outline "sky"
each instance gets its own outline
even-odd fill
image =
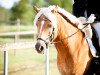
[[[14,4],[14,3],[19,1],[21,0],[0,0],[0,6],[5,7],[3,8],[10,9]]]

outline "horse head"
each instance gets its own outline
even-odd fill
[[[34,8],[37,13],[37,14],[34,20],[34,24],[37,28],[38,37],[35,47],[38,53],[44,53],[44,51],[50,42],[54,40],[57,36],[57,23],[56,16],[54,15],[56,12],[56,10],[51,7],[49,8],[40,8],[34,7]]]

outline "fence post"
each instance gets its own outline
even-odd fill
[[[16,28],[17,32],[20,32],[20,19],[17,19]],[[15,36],[15,42],[18,42],[19,38],[19,35],[17,33]],[[16,55],[16,48],[14,51],[14,55]]]
[[[16,29],[18,33],[19,31],[20,33],[20,19],[17,19]],[[15,42],[17,42],[19,38],[19,35],[17,33],[15,36]]]
[[[49,47],[47,47],[45,54],[45,75],[49,75]]]
[[[8,75],[8,50],[6,48],[4,51],[4,75]]]

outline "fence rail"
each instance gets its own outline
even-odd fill
[[[34,48],[35,42],[17,42],[19,43],[15,43],[5,44],[0,44],[0,51],[10,50],[15,49],[19,49],[30,48]]]
[[[4,44],[0,44],[0,51],[4,51],[4,75],[8,75],[8,50],[17,49],[21,49],[30,48],[34,48],[35,42],[21,42],[19,43]]]
[[[37,33],[34,31],[25,31],[23,32],[12,32],[0,33],[0,36],[9,36],[22,35],[33,35],[31,34],[35,35]]]
[[[4,75],[8,75],[8,51],[14,49],[21,49],[30,48],[34,48],[35,42],[19,42],[15,43],[11,43],[5,44],[0,44],[0,51],[4,51]],[[15,40],[17,40],[19,37],[19,35],[36,35],[36,32],[34,31],[28,31],[20,32],[20,28],[21,28],[20,24],[20,20],[17,20],[16,26],[17,32],[10,32],[4,33],[0,33],[0,36],[15,36]],[[49,50],[47,49],[45,53],[45,75],[49,75]]]
[[[4,75],[8,75],[8,50],[17,49],[31,48],[34,48],[35,42],[21,42],[19,43],[4,44],[1,44],[0,47],[0,51],[4,51]],[[47,47],[45,54],[45,75],[49,75],[49,49]]]

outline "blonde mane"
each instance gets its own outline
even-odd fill
[[[63,9],[57,6],[53,5],[48,7],[42,8],[40,10],[38,14],[37,12],[37,14],[34,21],[34,25],[36,25],[36,22],[38,19],[42,14],[44,15],[52,22],[53,26],[57,26],[57,18],[56,17],[51,11],[56,9],[58,13],[62,14],[62,15],[68,19],[71,23],[77,25],[82,24],[77,18],[70,13]]]
[[[36,27],[36,23],[39,17],[42,15],[46,16],[52,23],[55,28],[56,28],[57,24],[57,19],[55,15],[54,14],[53,15],[51,11],[55,8],[53,7],[54,8],[49,7],[47,8],[41,8],[39,12],[37,14],[34,20],[34,24]]]
[[[73,15],[64,9],[57,6],[49,6],[49,8],[53,8],[54,7],[58,9],[56,9],[58,13],[59,13],[65,17],[65,19],[69,20],[71,23],[77,25],[78,24],[82,24],[78,18],[77,18]]]

